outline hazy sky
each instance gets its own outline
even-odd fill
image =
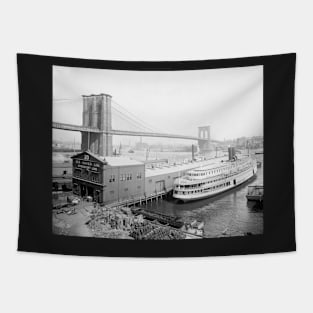
[[[154,128],[167,133],[197,135],[197,126],[211,125],[211,138],[221,140],[235,138],[242,136],[263,135],[263,66],[258,66],[222,69],[183,71],[129,71],[77,68],[53,66],[53,121],[75,124],[82,124],[82,95],[105,93],[111,94],[113,100]],[[75,138],[76,142],[80,141],[80,134],[58,130],[53,130],[54,139],[71,141]],[[123,124],[123,120],[113,113],[113,128],[118,129],[133,128],[130,124]],[[134,142],[140,139],[135,137],[122,138]],[[118,137],[113,141],[117,143],[122,137]],[[157,142],[166,142],[165,138]]]

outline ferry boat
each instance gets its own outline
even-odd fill
[[[228,148],[229,155],[228,159],[224,157],[212,159],[208,165],[188,171],[186,175],[178,178],[174,182],[173,193],[173,197],[183,202],[192,201],[211,197],[224,192],[237,186],[245,182],[254,176],[257,172],[257,164],[255,159],[253,159],[249,156],[243,156],[239,158],[235,155],[235,151],[233,147]]]

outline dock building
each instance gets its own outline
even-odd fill
[[[175,179],[185,174],[188,170],[205,165],[209,161],[197,161],[172,164],[164,163],[153,166],[151,164],[135,160],[128,157],[116,156],[99,156],[87,150],[76,155],[72,156],[73,163],[73,175],[72,179],[73,185],[73,193],[82,197],[91,196],[95,201],[107,204],[118,201],[147,196],[162,191],[170,192],[173,188],[173,183]]]

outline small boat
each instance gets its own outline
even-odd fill
[[[264,187],[259,185],[254,185],[256,186],[248,186],[248,192],[246,196],[247,200],[250,201],[258,201],[262,202],[263,201],[264,193]]]
[[[180,229],[183,231],[193,235],[202,236],[204,235],[204,222],[199,221],[195,220],[194,220],[189,223],[184,223],[183,227]]]

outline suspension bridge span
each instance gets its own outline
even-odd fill
[[[89,150],[94,153],[105,156],[109,156],[113,154],[112,136],[132,136],[183,139],[197,141],[201,152],[209,151],[210,142],[214,142],[210,138],[210,126],[206,126],[198,127],[198,136],[192,136],[159,132],[156,131],[132,115],[130,114],[126,116],[121,110],[113,107],[112,106],[112,96],[104,93],[97,95],[82,96],[83,102],[83,125],[78,125],[56,122],[52,122],[52,128],[64,130],[81,132],[82,136],[82,150]],[[112,108],[120,115],[124,115],[127,120],[134,125],[139,126],[140,130],[120,130],[112,129]]]

